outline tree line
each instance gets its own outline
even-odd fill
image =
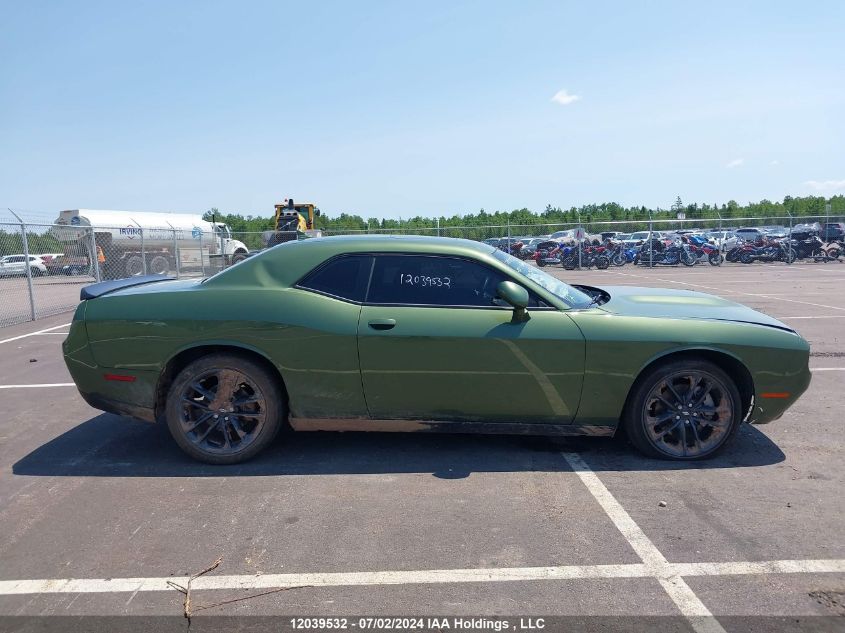
[[[680,211],[689,220],[756,218],[788,217],[791,213],[797,224],[801,217],[825,215],[827,202],[831,205],[830,216],[845,216],[845,196],[838,195],[828,199],[820,196],[797,197],[787,196],[780,202],[763,200],[742,205],[733,200],[723,203],[683,203],[679,196],[668,209],[639,206],[627,207],[614,202],[573,206],[567,209],[549,204],[543,211],[537,212],[524,208],[507,211],[489,212],[482,208],[478,212],[445,214],[398,219],[366,217],[358,213],[344,212],[331,216],[325,213],[316,218],[316,227],[328,233],[349,231],[404,230],[431,230],[438,226],[445,235],[449,227],[468,227],[522,225],[568,224],[619,221],[642,223],[650,220],[675,219]],[[213,215],[218,222],[224,222],[235,232],[258,232],[273,229],[273,217],[236,213],[222,213],[216,208],[207,211],[204,217],[210,221]]]

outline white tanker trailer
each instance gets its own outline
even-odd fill
[[[192,268],[200,269],[222,259],[224,265],[230,265],[247,257],[248,249],[243,243],[232,238],[230,229],[225,224],[208,222],[198,214],[187,214],[78,209],[61,211],[50,231],[57,240],[65,244],[68,257],[83,255],[93,261],[91,237],[92,229],[96,245],[102,248],[106,261],[102,268],[104,278],[120,278],[147,273],[160,274]]]

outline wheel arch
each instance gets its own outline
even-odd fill
[[[721,369],[733,379],[740,393],[743,419],[747,419],[754,402],[754,384],[752,375],[740,359],[730,353],[723,350],[710,348],[687,348],[667,351],[653,358],[639,370],[635,379],[630,386],[620,418],[627,410],[632,399],[643,377],[656,366],[668,362],[685,359],[707,360]]]
[[[180,350],[169,358],[160,374],[155,391],[155,417],[158,421],[163,414],[166,404],[167,393],[174,378],[191,362],[208,355],[222,353],[228,353],[244,357],[263,366],[275,376],[278,380],[285,402],[289,399],[285,381],[278,367],[264,353],[253,347],[227,342],[210,342],[196,344]]]

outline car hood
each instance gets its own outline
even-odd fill
[[[792,328],[772,317],[735,302],[716,296],[695,291],[656,288],[621,286],[609,286],[596,288],[610,294],[610,300],[601,305],[601,309],[614,314],[629,316],[716,320],[755,324],[771,327],[793,332]]]

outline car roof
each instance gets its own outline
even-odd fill
[[[208,279],[205,284],[211,286],[253,284],[260,278],[270,278],[287,285],[292,285],[320,263],[337,255],[361,253],[398,253],[435,254],[467,257],[484,260],[495,265],[492,255],[497,249],[485,243],[466,239],[426,236],[384,235],[366,234],[312,238],[288,242],[272,247],[229,268]]]

